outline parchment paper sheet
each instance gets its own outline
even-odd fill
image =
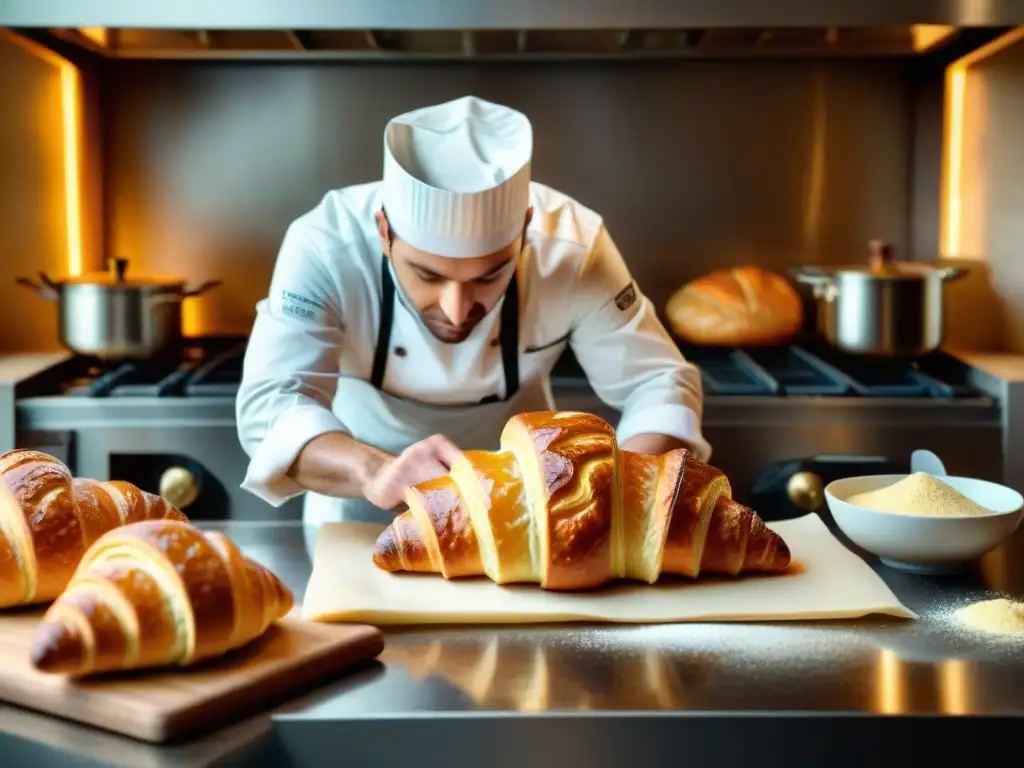
[[[916,619],[872,569],[831,534],[817,515],[812,515],[768,525],[786,540],[794,557],[790,571],[778,576],[702,577],[697,580],[667,579],[655,585],[624,583],[584,593],[560,593],[542,590],[536,585],[498,586],[485,577],[447,581],[438,574],[392,574],[380,570],[370,560],[381,525],[355,522],[329,523],[322,526],[316,542],[312,574],[303,603],[303,618],[320,621],[363,622],[376,625],[425,624],[519,624],[576,621],[623,623],[663,623],[693,621],[770,621],[856,618],[874,613]]]

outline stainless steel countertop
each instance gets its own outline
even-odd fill
[[[959,576],[916,576],[891,569],[864,555],[904,603],[921,617],[917,622],[874,616],[852,621],[624,626],[558,625],[389,629],[382,675],[356,690],[335,695],[328,690],[292,711],[305,718],[342,717],[352,713],[490,709],[529,712],[557,710],[838,710],[871,713],[1024,713],[1024,636],[1007,640],[963,631],[949,613],[972,601],[1001,594],[1024,597],[1024,525],[1011,540]],[[288,526],[217,523],[255,558],[272,565],[301,596],[311,571],[298,524]]]
[[[156,748],[13,708],[0,708],[0,750],[41,763],[70,756],[102,758],[98,765],[209,765],[228,756],[253,766],[258,756],[274,755],[279,765],[284,743],[291,754],[314,739],[310,732],[323,722],[324,749],[352,745],[353,734],[392,727],[383,738],[402,738],[405,725],[428,718],[436,731],[439,722],[493,716],[513,725],[567,718],[562,735],[582,726],[579,716],[607,733],[616,721],[641,729],[672,714],[801,717],[901,714],[964,714],[1020,716],[1024,711],[1024,637],[1003,640],[959,630],[948,614],[970,601],[999,595],[1024,596],[1024,526],[1014,538],[959,576],[921,577],[894,571],[869,560],[904,603],[921,616],[919,622],[875,617],[849,621],[742,624],[691,624],[630,627],[583,626],[469,627],[390,630],[379,662],[257,717],[185,745]],[[311,570],[302,524],[217,522],[202,526],[225,531],[248,555],[270,566],[301,597]]]

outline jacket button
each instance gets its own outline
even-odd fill
[[[395,354],[400,357],[404,357],[406,354],[406,348],[399,346],[394,349]]]

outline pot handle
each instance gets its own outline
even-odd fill
[[[832,282],[832,278],[823,270],[819,267],[813,266],[800,266],[791,268],[790,273],[797,282],[809,285],[823,285]]]
[[[222,284],[222,280],[211,280],[203,283],[191,290],[186,290],[181,293],[181,298],[187,298],[200,296],[202,294]]]
[[[944,284],[945,283],[953,281],[965,276],[968,272],[967,268],[955,267],[945,267],[938,270],[938,275]]]
[[[836,284],[834,278],[819,267],[813,266],[801,266],[790,269],[790,271],[795,280],[799,283],[812,286],[815,298],[830,300],[834,295]]]
[[[799,266],[791,269],[790,273],[797,282],[819,288],[825,288],[835,284],[833,276],[816,266]]]
[[[14,279],[16,283],[32,290],[45,300],[55,302],[59,301],[59,294],[55,287],[48,281],[41,285],[35,283],[29,279],[24,277],[18,277]]]

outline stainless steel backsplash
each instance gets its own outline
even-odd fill
[[[126,62],[111,64],[104,81],[106,225],[109,254],[132,259],[134,269],[183,275],[195,281],[221,277],[226,285],[200,302],[190,331],[247,332],[257,300],[265,294],[278,247],[287,224],[315,204],[327,189],[379,178],[385,122],[399,112],[470,93],[522,109],[535,125],[534,178],[568,193],[603,214],[634,275],[660,311],[671,292],[682,283],[714,268],[752,261],[776,270],[802,262],[829,263],[863,259],[869,238],[887,238],[902,255],[910,242],[912,196],[938,192],[915,189],[912,179],[923,158],[914,156],[915,97],[900,62],[876,59],[820,62],[771,60],[550,64],[429,64]]]

